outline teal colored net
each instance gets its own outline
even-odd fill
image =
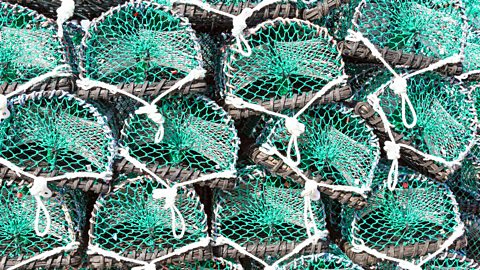
[[[479,2],[475,0],[464,0],[462,1],[465,6],[466,11],[466,15],[469,21],[469,26],[474,30],[480,30],[480,2]]]
[[[2,262],[2,266],[10,267],[14,266],[43,253],[51,251],[57,248],[65,247],[75,242],[81,241],[81,236],[85,223],[85,204],[79,193],[62,188],[49,187],[54,191],[52,197],[42,200],[51,217],[51,226],[48,234],[43,237],[37,236],[34,228],[36,212],[36,199],[31,195],[27,186],[15,184],[8,184],[6,180],[0,187],[0,257]],[[77,252],[78,244],[73,245],[71,250],[59,251],[44,258],[37,258],[38,261],[55,259],[55,256],[73,255]],[[41,214],[38,222],[39,229],[43,231],[46,226],[46,221]],[[57,267],[61,267],[61,259],[54,263]],[[35,262],[39,266],[44,266],[49,265]],[[81,262],[77,259],[77,263]]]
[[[478,262],[480,261],[480,214],[471,214],[465,213],[461,215],[466,227],[467,245],[464,250],[465,254],[468,258],[472,259]]]
[[[112,257],[112,253],[122,257],[118,258],[128,263],[128,258],[141,261],[152,260],[174,256],[173,252],[178,252],[180,255],[189,251],[188,246],[207,238],[207,218],[197,194],[192,190],[184,187],[178,188],[177,195],[172,203],[177,207],[181,215],[175,214],[173,209],[166,207],[168,203],[165,198],[156,198],[153,194],[159,189],[166,188],[161,183],[146,176],[128,177],[121,175],[118,181],[122,181],[112,192],[99,198],[96,203],[92,214],[89,244],[89,249],[95,253],[108,257]],[[181,236],[182,226],[182,215],[184,220],[185,228],[183,237],[176,237],[174,232]]]
[[[354,24],[349,28],[361,33],[375,45],[381,48],[385,48],[442,59],[453,55],[462,53],[465,45],[466,23],[464,19],[464,9],[458,1],[452,0],[369,0],[361,1],[357,0],[356,11],[351,18]]]
[[[463,160],[461,168],[452,175],[449,179],[448,183],[455,195],[461,209],[467,212],[480,213],[480,164],[478,160],[474,157],[470,156]]]
[[[429,270],[437,270],[444,269],[459,270],[476,269],[476,270],[480,269],[480,265],[475,261],[460,254],[458,254],[452,251],[453,252],[448,252],[439,255],[435,258],[428,262],[424,264],[422,269]],[[402,269],[404,268],[399,268]]]
[[[330,269],[341,269],[362,270],[362,268],[346,258],[339,257],[335,255],[328,253],[321,253],[319,254],[302,256],[290,262],[284,264],[277,269],[286,270],[309,269],[311,270]]]
[[[249,103],[256,104],[267,101],[277,100],[282,97],[291,98],[299,95],[311,96],[322,89],[327,83],[343,75],[343,63],[340,52],[337,50],[336,43],[328,33],[326,29],[317,26],[308,22],[295,19],[277,19],[265,22],[252,29],[246,38],[252,49],[252,54],[247,57],[237,51],[237,44],[233,43],[227,48],[224,66],[224,77],[225,85],[224,94],[233,95]]]
[[[86,172],[102,174],[105,181],[111,178],[113,158],[115,154],[115,141],[106,119],[95,107],[65,92],[59,91],[35,92],[30,94],[17,96],[8,100],[9,117],[0,122],[0,156],[27,172],[52,176],[59,176],[67,173]]]
[[[183,168],[204,173],[211,173],[234,169],[237,158],[237,154],[239,146],[239,140],[232,120],[225,111],[212,101],[204,97],[186,96],[168,96],[157,103],[158,110],[165,119],[163,140],[157,143],[154,139],[160,127],[144,114],[132,114],[125,122],[121,141],[123,146],[129,149],[130,155],[150,168],[163,168],[168,167]]]
[[[172,263],[161,267],[160,270],[182,270],[186,269],[205,270],[244,270],[240,264],[221,258],[215,258],[208,260],[203,260],[192,262],[186,262]]]
[[[465,59],[463,63],[464,71],[465,72],[473,71],[476,70],[480,69],[480,26],[479,24],[478,29],[471,30],[468,35],[465,51]]]
[[[460,214],[454,197],[450,190],[444,184],[437,184],[418,174],[406,174],[400,171],[398,183],[395,190],[391,191],[385,187],[381,188],[373,193],[368,199],[366,207],[360,210],[344,208],[342,215],[342,234],[345,240],[353,247],[360,251],[368,253],[378,258],[374,251],[378,252],[387,258],[405,260],[412,262],[415,257],[426,255],[418,252],[434,253],[438,251],[440,247],[445,241],[458,240],[462,232],[463,223],[460,219]]]
[[[367,101],[368,95],[382,90],[379,96],[381,106],[389,121],[393,126],[393,130],[402,135],[404,140],[411,142],[411,146],[425,153],[442,158],[449,162],[462,160],[474,143],[476,131],[476,115],[470,90],[446,78],[434,73],[426,73],[409,78],[407,84],[408,96],[417,115],[417,125],[412,128],[406,128],[402,120],[402,98],[389,87],[389,82],[392,78],[391,73],[387,71],[383,71],[371,76],[364,85],[357,93],[356,100],[361,101]],[[407,111],[406,116],[407,123],[412,123],[413,119],[412,114]]]
[[[49,72],[57,66],[64,63],[64,57],[65,51],[61,42],[56,36],[57,32],[57,27],[54,21],[47,18],[29,9],[16,5],[12,5],[5,2],[0,2],[0,83],[10,83],[14,82],[23,83],[42,74]]]
[[[155,3],[140,1],[136,2],[132,1],[112,9],[93,21],[83,41],[81,68],[81,73],[83,77],[111,84],[154,82],[160,82],[166,80],[178,80],[184,78],[192,69],[202,68],[202,58],[200,52],[200,47],[195,34],[187,20],[174,13],[166,7]]]
[[[317,105],[310,108],[297,119],[305,126],[305,131],[298,139],[299,152],[301,153],[301,159],[298,168],[322,182],[329,182],[333,185],[354,187],[364,189],[368,189],[372,183],[373,173],[379,158],[379,149],[378,140],[371,130],[361,118],[353,114],[351,110],[339,104]],[[264,130],[263,135],[258,141],[259,145],[265,143],[276,148],[282,156],[287,156],[290,135],[285,126],[285,120],[281,119],[273,122],[269,129]],[[291,150],[292,157],[296,155],[295,148]]]
[[[216,245],[222,245],[221,250],[223,257],[237,253],[235,249],[247,251],[258,257],[265,263],[270,265],[284,256],[293,252],[293,248],[303,242],[307,243],[306,250],[302,249],[301,253],[307,252],[319,252],[327,247],[322,247],[322,243],[326,240],[326,228],[324,208],[321,201],[312,201],[311,206],[313,215],[305,216],[306,210],[304,200],[301,196],[303,187],[289,179],[285,179],[269,174],[255,166],[251,166],[240,170],[238,174],[239,180],[238,187],[232,191],[216,190],[214,198],[215,204],[214,210],[213,233]],[[313,237],[317,236],[318,243],[306,242],[309,238],[308,229]],[[310,221],[307,227],[305,218]]]

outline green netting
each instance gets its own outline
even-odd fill
[[[291,180],[268,174],[256,166],[250,166],[238,171],[239,185],[234,191],[227,191],[217,190],[214,197],[216,204],[214,211],[214,227],[213,234],[216,239],[223,237],[232,241],[251,252],[256,252],[259,246],[262,246],[260,254],[256,254],[261,259],[270,264],[292,250],[283,250],[279,247],[287,247],[287,243],[298,244],[309,239],[304,218],[304,199],[300,196],[304,188]],[[319,232],[326,232],[325,214],[322,201],[312,201],[312,207],[316,227]]]
[[[480,265],[471,259],[456,253],[452,252],[445,253],[437,256],[437,257],[426,263],[422,267],[422,269],[427,270],[439,270],[444,269],[457,270],[476,269],[480,269]],[[402,269],[404,268],[399,268]]]
[[[297,139],[301,155],[301,161],[298,167],[304,172],[309,172],[314,177],[320,176],[324,181],[331,180],[333,185],[342,185],[362,188],[371,186],[374,170],[379,158],[379,149],[378,140],[374,135],[372,131],[361,118],[353,114],[351,110],[339,104],[330,104],[311,107],[297,119],[305,125],[305,132]],[[274,122],[271,128],[264,131],[264,136],[258,139],[260,144],[265,142],[276,147],[282,155],[286,155],[287,148],[290,136],[285,126],[285,119]]]
[[[133,114],[126,120],[124,129],[122,133],[122,144],[130,150],[130,155],[147,166],[164,167],[171,166],[196,170],[206,173],[219,172],[227,170],[233,170],[236,162],[239,142],[233,122],[223,109],[213,102],[204,97],[186,96],[174,96],[165,97],[157,104],[158,110],[165,118],[164,128],[165,134],[161,142],[155,144],[155,136],[158,130],[159,126],[144,114]]]
[[[277,19],[260,24],[245,37],[252,49],[252,54],[247,57],[235,51],[237,47],[236,42],[228,47],[224,64],[225,93],[234,95],[250,103],[258,103],[262,101],[273,100],[283,97],[289,98],[295,95],[308,93],[312,94],[318,91],[329,82],[343,75],[343,63],[340,52],[337,50],[336,43],[328,34],[326,29],[319,27],[308,22],[294,19]]]
[[[465,6],[466,11],[466,15],[469,21],[469,26],[474,30],[479,30],[480,28],[480,2],[476,0],[464,0],[462,1]]]
[[[464,222],[466,227],[467,245],[464,251],[467,257],[476,261],[480,261],[480,214],[473,215],[475,214],[462,214],[462,219]]]
[[[66,173],[81,172],[110,173],[112,169],[115,142],[105,118],[91,105],[63,91],[52,91],[50,92],[34,92],[30,94],[14,97],[8,101],[8,108],[11,115],[0,123],[0,156],[27,171],[43,172],[52,175],[61,175]]]
[[[236,263],[220,258],[213,258],[215,259],[190,262],[173,263],[159,269],[164,270],[182,270],[186,269],[205,270],[244,270],[240,264]]]
[[[172,214],[170,209],[164,207],[166,202],[164,198],[154,199],[152,195],[153,190],[165,188],[162,184],[146,176],[131,178],[120,176],[121,183],[110,193],[99,198],[96,202],[91,221],[92,225],[90,232],[90,247],[97,246],[104,250],[113,252],[121,256],[135,259],[142,258],[152,260],[170,253],[189,244],[195,243],[207,236],[207,218],[204,212],[198,196],[193,190],[183,187],[179,188],[175,200],[175,204],[185,220],[186,229],[183,238],[174,237],[173,230],[180,234],[182,224],[179,216],[175,215],[176,226],[172,229]],[[145,252],[151,255],[144,256]]]
[[[56,36],[57,32],[57,28],[55,22],[33,11],[23,7],[9,4],[4,2],[0,2],[0,83],[9,83],[14,82],[23,83],[42,74],[49,72],[64,61],[64,50],[60,41]]]
[[[449,179],[448,183],[455,195],[457,200],[461,206],[469,204],[476,204],[480,208],[480,164],[476,158],[470,156],[463,160],[461,168],[452,175]]]
[[[312,270],[329,269],[344,269],[361,270],[362,268],[346,258],[339,257],[335,255],[328,253],[320,253],[322,254],[309,255],[300,257],[279,267],[280,270],[287,270],[308,269]]]
[[[198,35],[199,37],[199,41],[201,48],[201,52],[203,59],[204,67],[207,72],[207,74],[213,74],[216,72],[218,59],[218,53],[217,53],[219,45],[218,46],[217,40],[218,38],[212,35],[206,33],[202,33]]]
[[[479,28],[475,30],[470,31],[467,38],[467,41],[465,49],[465,58],[463,62],[464,71],[466,72],[480,69],[480,22],[479,24]]]
[[[349,28],[360,32],[374,44],[382,48],[388,48],[409,53],[419,54],[431,57],[444,58],[461,53],[465,44],[464,35],[466,28],[466,23],[463,18],[465,14],[463,8],[459,2],[455,0],[369,0],[361,1],[357,0],[358,6],[357,5],[358,13],[353,14],[353,22],[358,25],[356,27],[351,24],[345,24],[344,26],[350,25]]]
[[[456,202],[450,190],[444,184],[437,184],[418,174],[407,174],[400,172],[398,182],[395,190],[391,191],[384,187],[373,193],[368,199],[366,207],[360,210],[344,208],[342,215],[342,235],[349,243],[377,251],[392,258],[393,254],[388,254],[395,248],[403,248],[405,252],[398,253],[394,256],[410,256],[425,246],[438,241],[444,241],[453,235],[461,224],[460,216]],[[410,258],[397,258],[401,260]]]
[[[0,257],[2,257],[2,264],[7,260],[14,260],[18,263],[55,248],[64,247],[71,243],[79,240],[79,235],[82,231],[85,224],[85,206],[77,193],[64,189],[61,189],[50,186],[53,192],[52,197],[42,200],[50,214],[51,218],[51,226],[48,234],[43,237],[37,236],[34,229],[36,210],[36,199],[31,195],[27,186],[3,183],[0,189]],[[39,229],[43,231],[46,225],[45,219],[40,215],[39,224]]]
[[[413,128],[406,128],[402,121],[402,99],[386,84],[392,79],[391,72],[383,71],[371,76],[369,82],[364,84],[364,88],[357,92],[356,100],[361,101],[367,101],[367,96],[382,88],[384,92],[379,96],[380,104],[388,119],[395,131],[403,135],[404,140],[410,140],[413,147],[427,154],[443,158],[447,161],[452,161],[462,159],[473,143],[475,137],[476,121],[476,114],[474,108],[474,103],[470,94],[470,90],[466,89],[461,85],[455,83],[434,73],[425,73],[408,79],[408,95],[417,114],[417,125]],[[407,112],[406,117],[408,123],[412,122],[412,114]]]
[[[114,8],[92,22],[83,41],[81,68],[83,77],[112,84],[128,83],[159,82],[163,80],[176,80],[184,78],[191,70],[202,67],[202,62],[200,52],[200,46],[197,41],[195,34],[187,20],[172,12],[168,8],[155,3],[138,1],[140,2],[129,2],[121,6]]]

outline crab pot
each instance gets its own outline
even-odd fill
[[[4,2],[0,2],[0,64],[2,67],[0,70],[0,93],[5,94],[15,91],[20,85],[38,76],[51,71],[59,65],[67,63],[66,50],[63,40],[57,37],[57,25],[54,21],[27,8]],[[50,89],[71,91],[73,82],[70,78],[50,78],[37,85],[27,89],[27,91],[38,90],[46,90]]]
[[[83,196],[80,192],[67,189],[50,186],[52,197],[42,200],[51,217],[51,224],[49,232],[43,237],[37,235],[34,229],[36,210],[36,199],[30,194],[28,186],[12,183],[4,178],[0,190],[0,228],[1,232],[0,249],[0,269],[9,269],[14,266],[23,269],[56,269],[79,266],[82,261],[82,244],[84,240],[82,235],[86,220],[85,213],[85,201]],[[44,253],[50,252],[55,249],[65,247],[74,242],[78,242],[78,245],[74,245],[69,249],[49,255]],[[39,230],[44,232],[46,223],[42,213],[39,220]],[[44,254],[43,259],[37,256]]]
[[[244,249],[268,263],[273,263],[281,257],[292,252],[300,243],[305,241],[309,238],[304,218],[304,200],[299,196],[303,190],[301,186],[289,179],[285,179],[271,175],[256,166],[248,166],[239,171],[239,183],[237,189],[230,191],[216,190],[214,197],[213,232],[214,242],[213,250],[215,256],[226,258],[243,258],[247,256],[229,244],[219,242],[220,238],[225,238],[236,243]],[[312,201],[313,218],[316,228],[320,232],[326,232],[325,214],[322,201]],[[300,254],[320,252],[328,248],[328,237],[321,236],[316,243],[310,243],[299,252]]]
[[[80,173],[85,172],[103,174],[103,179],[89,179],[85,178],[65,179],[53,182],[60,186],[67,186],[84,190],[104,191],[108,189],[111,177],[113,160],[115,153],[115,142],[106,118],[95,107],[76,97],[63,91],[42,91],[14,97],[8,100],[9,117],[0,121],[0,157],[27,172],[42,177],[58,177],[70,173]],[[0,169],[0,175],[22,182],[27,180],[19,177],[8,165]]]
[[[286,109],[302,108],[328,83],[344,74],[344,64],[335,42],[326,29],[315,25],[309,22],[296,19],[275,19],[263,23],[249,30],[245,37],[252,51],[251,55],[247,57],[238,51],[237,44],[234,40],[227,49],[224,59],[223,93],[225,95],[233,95],[245,102],[261,106],[271,111],[280,112]],[[327,103],[347,99],[351,94],[351,88],[346,85],[337,85],[315,102],[318,103]],[[237,108],[231,104],[226,104],[227,109],[234,118],[240,118],[258,114],[259,112]]]
[[[188,20],[166,7],[152,2],[132,1],[111,9],[92,21],[82,41],[80,65],[80,77],[115,85],[130,93],[141,97],[148,96],[156,96],[168,89],[185,77],[192,71],[203,67],[201,50],[197,37]],[[99,87],[88,90],[79,89],[79,96],[84,97],[107,99],[113,94]],[[201,78],[187,83],[177,90],[183,93],[188,92],[203,92],[206,88],[206,84]]]
[[[366,189],[370,187],[373,177],[373,173],[380,156],[380,150],[377,138],[363,120],[341,104],[328,104],[313,106],[299,116],[298,121],[305,125],[305,132],[297,139],[301,158],[298,168],[308,177],[319,183],[340,186],[362,188]],[[270,155],[257,147],[253,147],[250,157],[256,163],[266,167],[273,173],[290,177],[303,184],[304,180],[288,165],[280,158],[274,154]],[[285,121],[283,120],[273,121],[269,128],[264,129],[263,133],[258,139],[257,146],[266,143],[274,147],[286,158],[290,135],[285,126]],[[319,189],[330,198],[355,208],[362,208],[365,204],[365,199],[357,193],[344,190],[334,190],[329,187],[323,187]],[[296,158],[296,154],[293,148],[292,157]]]
[[[400,171],[398,182],[392,192],[384,186],[375,191],[367,200],[367,206],[360,210],[355,210],[344,208],[342,214],[342,234],[341,247],[354,262],[364,267],[372,266],[383,260],[375,256],[374,251],[389,257],[413,262],[417,257],[425,256],[439,250],[443,243],[450,239],[459,228],[463,225],[454,196],[445,184],[438,184],[418,174],[408,174]],[[453,243],[449,248],[453,250],[458,250],[466,246],[466,239],[463,235],[454,239]]]
[[[347,13],[339,30],[342,40],[348,35],[346,30],[350,29],[361,33],[374,44],[388,63],[392,66],[399,66],[422,69],[437,61],[457,54],[461,54],[466,42],[467,21],[462,4],[454,0],[440,1],[424,0],[410,0],[399,2],[395,0],[373,0],[361,1],[355,0],[356,5],[350,5],[351,11]],[[344,56],[362,62],[380,62],[362,42],[344,41],[340,45]],[[458,64],[449,64],[438,70],[453,75],[462,73],[462,66]]]
[[[424,153],[443,158],[447,161],[461,161],[466,155],[475,142],[477,125],[477,118],[474,103],[470,89],[449,79],[434,73],[425,73],[408,79],[407,92],[417,116],[416,125],[412,128],[406,128],[402,120],[402,99],[390,87],[392,76],[388,71],[382,70],[371,76],[366,85],[358,90],[354,100],[358,102],[355,108],[356,112],[364,118],[369,124],[375,128],[377,134],[382,141],[390,140],[385,132],[384,125],[379,116],[366,101],[368,95],[373,93],[379,89],[383,91],[379,96],[381,106],[389,121],[393,125],[392,129],[396,142],[406,144]],[[401,149],[401,159],[412,168],[421,172],[443,183],[454,169],[449,169],[439,163],[426,159],[422,156],[407,149]],[[413,119],[411,112],[406,108],[406,119],[408,123],[412,123]]]
[[[134,259],[149,262],[162,257],[166,258],[156,263],[157,266],[173,263],[194,263],[212,257],[208,247],[199,247],[183,250],[187,246],[198,242],[207,237],[207,218],[198,196],[192,188],[179,187],[175,201],[175,205],[183,216],[185,223],[185,231],[183,237],[179,238],[175,237],[174,231],[181,236],[181,221],[179,216],[172,217],[171,209],[165,208],[165,198],[155,199],[152,194],[154,190],[166,188],[156,180],[143,176],[133,178],[121,174],[118,179],[119,183],[112,192],[98,198],[95,204],[90,221],[89,240],[89,249],[95,245],[106,253],[89,253],[90,266],[95,269],[102,269],[116,267],[135,267],[140,265],[131,262],[127,259]],[[108,254],[114,253],[124,258],[117,260]],[[179,252],[179,255],[173,255],[172,252]],[[174,228],[172,219],[176,219]]]
[[[128,149],[129,154],[159,176],[173,181],[180,182],[195,179],[202,175],[221,172],[234,169],[236,164],[239,142],[233,121],[219,106],[212,101],[202,96],[174,96],[166,96],[157,105],[158,111],[166,119],[163,125],[164,135],[162,141],[156,142],[155,138],[160,126],[144,114],[138,114],[132,113],[125,122],[121,135],[121,144],[123,148]],[[209,181],[197,183],[199,184],[225,188],[232,187],[234,183],[227,179],[216,179]],[[139,172],[141,171],[126,160],[120,160],[116,166],[117,170],[121,172]]]

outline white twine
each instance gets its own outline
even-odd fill
[[[74,0],[62,0],[61,6],[56,10],[57,16],[57,28],[58,26],[57,32],[57,36],[62,39],[64,35],[63,30],[63,24],[74,15],[75,5],[75,4]]]
[[[63,247],[58,247],[40,254],[30,258],[22,261],[19,263],[9,268],[6,269],[8,270],[12,270],[17,269],[29,264],[30,263],[36,261],[44,260],[55,255],[63,252],[67,252],[78,248],[79,244],[79,242],[72,242]]]
[[[319,233],[316,222],[314,213],[311,205],[312,201],[316,201],[320,200],[321,196],[316,182],[312,180],[305,180],[305,187],[303,192],[302,190],[301,196],[304,197],[304,222],[306,227],[308,238],[312,237],[312,233],[311,230],[313,229],[315,236]]]
[[[99,254],[103,256],[112,258],[118,261],[124,261],[140,265],[141,266],[131,268],[137,270],[152,270],[156,269],[156,263],[174,256],[180,255],[190,250],[202,247],[207,247],[211,240],[212,239],[208,236],[202,238],[198,241],[177,249],[170,253],[155,259],[149,262],[144,261],[130,258],[122,256],[115,252],[102,249],[99,245],[89,245],[88,248],[87,254],[91,255],[94,254]]]
[[[147,173],[166,188],[160,189],[154,189],[151,196],[155,199],[165,199],[164,209],[170,209],[171,213],[172,231],[173,236],[178,239],[183,238],[186,228],[186,223],[184,218],[175,203],[177,194],[180,187],[200,182],[221,178],[233,178],[237,175],[235,170],[228,170],[221,172],[204,175],[192,180],[187,181],[180,183],[176,183],[171,186],[152,171],[146,167],[147,166],[129,154],[129,150],[125,148],[120,148],[118,154],[137,168]],[[180,220],[181,233],[177,234],[176,230],[177,226],[176,221],[177,216]]]
[[[467,72],[457,76],[455,76],[456,79],[461,81],[467,79],[469,76],[477,74],[480,74],[480,70],[475,70],[473,71]]]
[[[48,187],[48,182],[45,178],[37,177],[34,181],[33,185],[30,189],[30,194],[35,198],[36,202],[36,212],[34,224],[34,229],[36,234],[40,237],[44,237],[49,233],[51,224],[51,218],[50,214],[42,200],[41,197],[46,198],[50,198],[52,195],[52,191]],[[39,230],[40,216],[41,212],[43,212],[45,216],[46,222],[45,228],[42,232]]]
[[[190,71],[185,77],[178,81],[171,87],[167,90],[165,91],[156,98],[151,102],[151,105],[154,105],[164,97],[173,91],[179,89],[185,85],[186,83],[204,78],[206,74],[206,70],[202,68],[195,68]]]

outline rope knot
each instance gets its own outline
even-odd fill
[[[176,187],[166,187],[168,188],[161,189],[157,189],[153,190],[152,195],[153,199],[160,199],[164,198],[165,202],[164,209],[166,209],[174,207],[177,194],[178,191]]]
[[[389,141],[385,141],[384,150],[385,150],[387,154],[387,158],[390,160],[398,160],[400,157],[400,145],[396,144],[395,142]]]
[[[7,118],[10,116],[10,112],[8,109],[8,100],[6,96],[4,95],[0,95],[0,120],[2,120]]]
[[[134,112],[137,114],[146,114],[148,118],[149,118],[154,122],[159,125],[159,128],[155,136],[155,140],[153,141],[156,143],[160,143],[163,139],[164,133],[164,129],[163,125],[165,122],[163,115],[159,113],[156,105],[146,105],[139,108]]]
[[[189,81],[198,80],[204,78],[206,75],[206,70],[202,68],[194,68],[196,69],[192,69],[186,77],[186,80]]]
[[[285,119],[285,126],[288,132],[293,136],[298,137],[301,135],[305,132],[305,125],[299,122],[296,118],[290,117]]]
[[[301,194],[302,197],[306,197],[308,196],[311,200],[316,201],[318,201],[320,198],[320,193],[318,190],[318,186],[316,182],[310,179],[305,181],[305,185],[304,189]]]
[[[395,94],[400,95],[406,94],[407,92],[407,81],[405,78],[401,77],[396,77],[390,85],[389,87],[393,90]]]
[[[233,18],[233,22],[232,35],[235,37],[239,37],[247,27],[247,25],[246,21],[249,17],[253,15],[253,9],[249,8],[244,8],[241,13]]]
[[[45,198],[49,198],[52,196],[52,192],[48,187],[48,182],[45,178],[41,177],[37,177],[34,181],[32,187],[30,188],[30,192],[32,196],[40,196]]]

